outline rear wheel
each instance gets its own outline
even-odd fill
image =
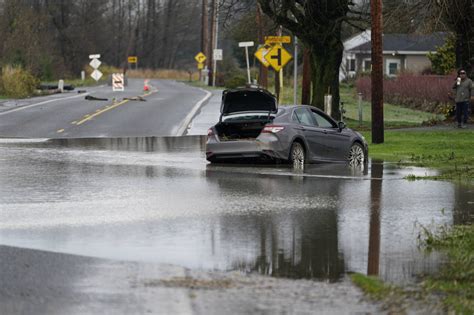
[[[366,160],[366,158],[364,150],[361,144],[357,143],[354,143],[351,147],[349,152],[348,159],[349,165],[354,166],[360,166],[365,164]]]
[[[290,161],[295,169],[303,169],[306,161],[305,151],[304,148],[301,143],[295,141],[292,145],[290,152]]]

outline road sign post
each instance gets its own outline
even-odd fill
[[[94,70],[91,75],[91,77],[98,82],[103,75],[98,69],[100,67],[101,63],[99,59],[102,56],[99,54],[93,54],[88,56],[90,57],[88,58],[92,59],[90,63],[89,64]]]
[[[138,57],[136,56],[129,56],[127,59],[129,64],[135,64],[135,70],[139,69],[138,68]]]
[[[249,59],[248,47],[252,47],[254,46],[254,42],[252,41],[248,42],[239,42],[239,47],[244,47],[246,52],[246,61],[247,67],[248,83],[251,84],[250,68]]]
[[[283,48],[281,44],[275,44],[265,56],[265,59],[278,73],[292,58],[291,54]]]

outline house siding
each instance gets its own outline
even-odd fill
[[[408,71],[416,73],[420,73],[427,68],[431,67],[431,62],[426,55],[420,56],[413,55],[410,55],[406,56],[406,64]]]

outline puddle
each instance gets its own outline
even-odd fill
[[[3,139],[0,143],[0,244],[106,258],[167,263],[197,269],[253,272],[277,277],[304,278],[338,282],[348,271],[379,275],[385,280],[400,283],[412,282],[418,274],[436,271],[443,257],[437,253],[426,255],[418,250],[416,241],[420,225],[455,224],[473,222],[474,189],[447,182],[435,181],[409,181],[402,179],[409,174],[435,174],[434,170],[418,168],[400,168],[396,165],[379,162],[371,162],[367,169],[355,170],[343,165],[322,164],[309,166],[304,172],[297,172],[285,165],[209,165],[205,160],[205,137],[173,138],[88,139],[36,141]]]

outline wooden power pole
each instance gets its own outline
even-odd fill
[[[206,57],[209,58],[209,36],[208,15],[208,0],[202,0],[202,20],[201,41],[201,50]]]
[[[201,45],[201,51],[208,59],[209,57],[209,36],[208,15],[208,0],[202,0],[202,14]],[[199,76],[201,82],[202,75],[202,71],[199,71]]]
[[[259,3],[257,1],[257,6],[256,19],[258,31],[258,37],[259,43],[264,43],[264,31],[263,24],[261,7]],[[260,62],[259,71],[259,76],[258,81],[259,85],[265,87],[263,88],[268,88],[268,69],[261,63]]]
[[[384,142],[384,126],[383,103],[384,103],[383,90],[383,44],[382,9],[382,0],[371,0],[371,10],[372,32],[371,36],[372,48],[372,72],[371,76],[372,88],[372,143],[377,144]]]
[[[209,42],[210,45],[208,45],[209,49],[209,54],[207,57],[208,63],[208,67],[210,71],[209,74],[209,86],[213,86],[213,80],[210,78],[213,78],[214,72],[215,71],[214,67],[213,52],[216,47],[217,35],[217,21],[218,1],[216,0],[211,0],[211,39]]]

